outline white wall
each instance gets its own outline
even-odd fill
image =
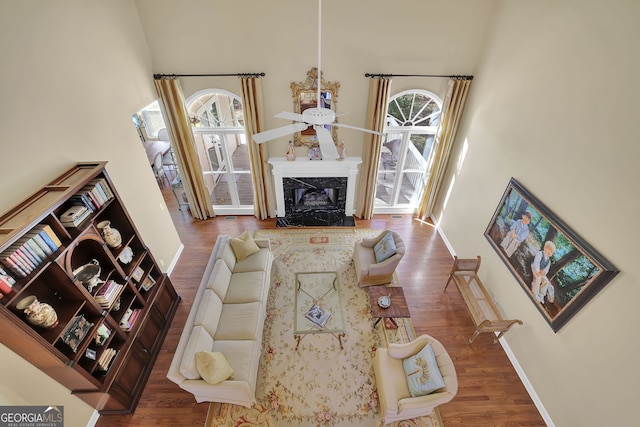
[[[290,123],[273,117],[277,112],[294,108],[290,83],[304,81],[309,70],[317,65],[317,30],[318,0],[239,1],[167,0],[136,0],[153,62],[154,72],[170,74],[265,72],[262,82],[264,98],[265,125],[268,129]],[[337,105],[338,113],[349,113],[338,120],[342,123],[364,127],[369,80],[364,77],[365,72],[407,74],[463,74],[472,72],[485,34],[492,0],[458,0],[454,2],[439,0],[399,0],[392,3],[382,0],[323,0],[322,69],[325,80],[340,83]],[[236,77],[216,78],[180,78],[185,96],[207,87],[221,88],[240,94],[240,82]],[[414,88],[418,85],[444,96],[446,79],[399,79],[392,83],[392,91],[397,94],[404,86]],[[345,140],[348,155],[357,155],[361,150],[363,136],[361,132],[339,129],[339,138]],[[268,142],[271,155],[284,156],[289,138]]]
[[[0,0],[0,55],[3,64],[0,68],[0,141],[2,165],[2,180],[0,184],[0,212],[3,212],[79,161],[108,161],[107,170],[141,232],[145,241],[157,258],[165,260],[167,268],[177,252],[180,242],[131,119],[131,114],[156,99],[152,76],[151,62],[134,3],[127,0],[94,1],[70,0],[53,2]],[[55,382],[4,347],[0,345],[0,404],[64,405],[67,425],[85,425],[94,411]]]
[[[504,0],[496,2],[495,23],[471,90],[471,96],[445,184],[452,189],[443,212],[436,213],[450,242],[460,256],[483,256],[481,275],[506,317],[523,319],[525,326],[513,328],[505,337],[556,426],[627,426],[637,424],[636,396],[640,375],[637,360],[640,350],[636,329],[639,294],[636,249],[640,228],[636,217],[640,207],[635,187],[640,180],[638,161],[640,150],[637,140],[640,58],[637,42],[640,38],[640,3],[635,0],[546,0],[534,2]],[[482,235],[511,177],[517,179],[566,223],[619,268],[622,272],[557,333],[553,332]],[[461,159],[462,144],[468,144],[467,158]]]

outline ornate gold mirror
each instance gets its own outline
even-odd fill
[[[303,82],[292,82],[290,86],[292,90],[292,95],[294,102],[294,112],[300,114],[308,108],[315,108],[319,105],[317,100],[318,92],[318,69],[315,67],[307,72],[307,79]],[[339,86],[339,82],[325,82],[321,74],[320,79],[321,84],[320,88],[321,104],[321,108],[329,108],[336,112],[336,106]],[[300,146],[312,147],[317,146],[315,130],[310,126],[308,129],[294,134],[294,146]],[[337,127],[331,125],[330,130],[335,144],[338,140],[337,135]]]

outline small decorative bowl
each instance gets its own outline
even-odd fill
[[[386,308],[390,307],[391,303],[391,300],[389,296],[380,296],[377,301],[378,305],[382,308]]]
[[[134,254],[131,248],[127,246],[123,249],[118,258],[118,259],[121,263],[126,264],[130,263],[133,259]]]

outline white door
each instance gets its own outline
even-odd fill
[[[379,162],[378,175],[374,213],[412,213],[418,205],[426,181],[435,136],[441,111],[442,101],[432,93],[424,90],[411,90],[394,95],[389,102],[385,130],[386,136]]]
[[[218,89],[209,89],[198,92],[187,99],[186,103],[193,127],[194,138],[206,185],[209,190],[214,210],[218,214],[253,214],[253,191],[243,111],[240,97],[230,92]]]

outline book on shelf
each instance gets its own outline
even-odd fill
[[[105,178],[97,178],[92,180],[79,191],[76,195],[84,199],[85,205],[93,205],[93,209],[94,211],[100,208],[108,201],[114,197],[114,194],[111,190]]]
[[[108,371],[113,361],[117,355],[118,351],[112,348],[107,348],[101,355],[98,361],[97,367],[98,371],[105,373]]]
[[[82,205],[73,205],[68,209],[60,216],[60,220],[62,224],[66,227],[76,227],[82,223],[90,216],[91,212],[86,206]]]
[[[104,196],[105,200],[109,200],[115,197],[114,193],[113,193],[108,184],[105,178],[95,178],[89,182],[90,184],[95,186],[101,193]]]
[[[90,212],[90,213],[94,213],[98,208],[93,202],[87,195],[83,193],[80,193],[73,196],[68,200],[72,201],[75,205],[83,206],[87,208]]]
[[[107,309],[111,309],[114,305],[119,295],[121,290],[124,286],[112,280],[108,280],[106,284],[97,292],[94,298],[102,308]]]
[[[120,325],[124,331],[130,331],[133,327],[139,316],[141,312],[141,309],[128,309],[120,322]]]
[[[59,249],[62,245],[62,243],[56,234],[51,227],[47,224],[39,224],[31,230],[37,232],[42,237],[45,242],[54,252]]]
[[[30,271],[32,271],[36,268],[39,263],[35,258],[27,249],[24,244],[18,244],[11,245],[8,250],[13,253],[17,255],[19,262],[21,262],[24,267]]]
[[[306,318],[316,326],[320,328],[324,328],[331,317],[332,313],[324,309],[317,304],[313,304],[309,311],[305,315]]]
[[[12,245],[0,255],[0,262],[11,271],[19,277],[25,277],[36,269],[42,264],[53,251],[46,244],[39,234],[33,231],[26,234]]]
[[[80,205],[73,205],[70,207],[60,215],[60,221],[64,223],[72,223],[85,214],[88,210],[86,206]]]
[[[35,240],[35,236],[32,236],[26,233],[24,243],[33,255],[34,254],[39,258],[41,262],[46,259],[48,255],[40,246]]]
[[[4,280],[8,283],[9,286],[13,286],[16,282],[14,278],[9,273],[9,269],[4,269],[1,265],[0,267],[0,278]]]
[[[32,243],[36,245],[39,253],[45,258],[50,255],[54,253],[54,249],[48,244],[40,233],[42,233],[36,230],[29,231],[26,235]]]
[[[30,273],[25,270],[21,264],[16,261],[14,254],[9,254],[3,253],[0,257],[0,262],[11,271],[19,278],[25,277]]]
[[[13,289],[13,283],[15,283],[11,277],[7,275],[2,275],[4,274],[0,273],[0,292],[3,296],[11,294]]]

